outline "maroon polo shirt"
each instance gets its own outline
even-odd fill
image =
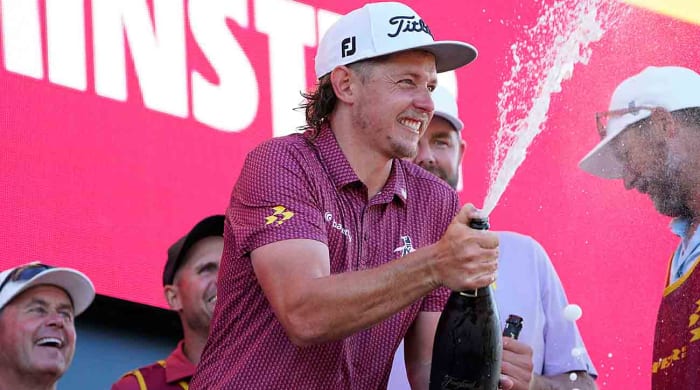
[[[176,348],[164,361],[160,361],[124,374],[117,382],[112,385],[111,390],[179,390],[186,389],[190,379],[195,370],[195,365],[185,356],[183,348],[184,344],[181,339]],[[140,386],[138,375],[144,380],[145,389]]]
[[[409,252],[438,240],[458,210],[458,199],[454,191],[440,179],[407,161],[394,160],[390,175],[382,191],[371,199],[367,199],[367,189],[354,172],[341,150],[332,131],[326,127],[314,139],[309,132],[269,140],[249,153],[234,189],[226,216],[223,253],[218,283],[218,299],[211,326],[210,335],[191,385],[192,389],[355,389],[362,390],[386,388],[394,352],[419,311],[441,311],[449,294],[445,288],[436,290],[379,324],[341,340],[303,348],[291,343],[268,303],[253,271],[250,256],[252,250],[273,242],[290,239],[308,239],[320,241],[328,246],[331,273],[335,274],[373,268],[396,259]]]
[[[665,288],[663,297],[658,311],[653,350],[652,375],[652,390],[679,389],[700,389],[700,269],[697,265],[700,260],[698,256],[691,268],[684,276]]]

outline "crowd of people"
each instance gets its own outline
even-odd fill
[[[464,129],[454,93],[437,85],[437,73],[460,68],[476,59],[476,49],[464,42],[435,40],[425,20],[402,3],[370,3],[341,17],[320,40],[315,65],[318,87],[304,96],[307,126],[304,132],[268,140],[250,152],[234,187],[226,214],[204,218],[168,249],[163,274],[163,290],[168,306],[179,315],[184,335],[169,357],[127,372],[113,384],[112,390],[181,389],[380,389],[404,366],[406,387],[427,390],[435,328],[449,293],[493,285],[501,318],[516,312],[527,323],[519,339],[504,338],[500,386],[505,389],[595,389],[597,373],[588,355],[572,356],[571,350],[585,346],[575,323],[561,316],[568,299],[545,249],[531,237],[519,233],[473,230],[467,222],[483,215],[471,205],[460,206],[455,190],[467,145],[462,136]],[[659,313],[654,344],[653,389],[696,388],[700,380],[700,332],[691,332],[698,319],[699,277],[692,275],[700,253],[700,234],[697,229],[700,210],[700,75],[689,69],[669,66],[648,68],[622,82],[615,90],[607,112],[596,114],[602,142],[581,161],[581,169],[605,178],[622,179],[626,188],[648,194],[661,214],[675,217],[671,230],[682,239],[669,264],[668,281]],[[0,390],[53,389],[70,365],[76,348],[75,317],[86,310],[96,293],[88,277],[77,270],[31,263],[0,272]],[[683,347],[683,358],[673,353]]]

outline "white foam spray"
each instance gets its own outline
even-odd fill
[[[605,28],[618,12],[615,2],[607,0],[557,1],[551,5],[543,5],[544,10],[534,26],[525,31],[527,38],[510,46],[513,63],[509,79],[504,82],[498,95],[499,129],[496,136],[490,175],[490,185],[483,207],[483,215],[490,215],[504,192],[507,185],[526,156],[527,148],[541,131],[547,116],[552,94],[561,91],[561,83],[572,76],[575,63],[587,64],[591,54],[590,44],[599,40],[603,35]]]

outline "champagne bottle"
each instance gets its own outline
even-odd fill
[[[479,289],[459,292],[452,292],[441,314],[436,331],[433,349],[429,390],[494,390],[498,388],[501,368],[502,342],[500,323],[492,289],[488,286]],[[470,220],[469,226],[476,229],[488,229],[488,220]]]

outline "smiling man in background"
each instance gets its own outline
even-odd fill
[[[29,263],[0,273],[0,390],[52,390],[56,388],[56,383],[68,369],[74,356],[76,343],[75,317],[85,311],[95,297],[95,291],[91,281],[81,272],[67,268],[56,268],[38,263]]]
[[[128,372],[112,386],[112,390],[178,390],[187,389],[205,344],[217,296],[216,283],[223,246],[223,215],[215,215],[206,218],[196,224],[188,234],[177,241],[168,249],[168,259],[163,272],[164,294],[170,308],[178,313],[183,328],[184,338],[167,358],[150,365]]]

